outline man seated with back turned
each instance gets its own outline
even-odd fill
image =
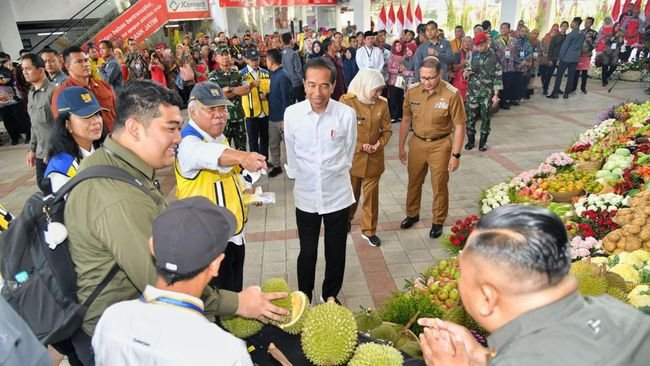
[[[172,202],[153,222],[153,233],[149,241],[149,249],[153,256],[158,276],[154,285],[147,285],[142,296],[138,299],[117,303],[106,310],[99,321],[93,339],[96,365],[140,365],[144,364],[193,365],[219,364],[224,365],[252,365],[245,343],[218,327],[203,315],[204,306],[200,296],[213,277],[217,277],[229,239],[234,234],[237,224],[235,217],[228,209],[216,205],[204,197],[193,197]]]
[[[595,297],[582,297],[577,290],[577,280],[568,273],[571,263],[567,234],[564,224],[556,215],[545,209],[537,207],[508,205],[495,209],[480,220],[459,257],[460,276],[459,289],[462,301],[469,314],[491,334],[488,338],[489,349],[482,347],[465,327],[436,319],[420,319],[418,323],[427,327],[420,340],[427,365],[515,365],[519,366],[582,365],[625,366],[648,365],[650,358],[650,317],[607,295]]]

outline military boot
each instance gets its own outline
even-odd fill
[[[487,133],[481,133],[479,143],[479,150],[482,151],[487,151],[487,145],[486,145],[489,134]]]
[[[467,142],[464,148],[466,149],[464,150],[472,150],[475,146],[475,133],[471,132],[473,133],[468,132],[467,135]]]

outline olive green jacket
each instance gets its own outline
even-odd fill
[[[82,161],[80,169],[95,165],[110,165],[122,168],[141,181],[150,193],[148,197],[139,189],[124,182],[108,179],[93,179],[80,183],[68,196],[65,211],[65,220],[69,233],[69,249],[77,272],[78,300],[83,303],[117,262],[120,269],[113,279],[92,304],[84,318],[82,329],[91,336],[102,313],[108,306],[121,301],[136,299],[144,290],[147,284],[154,284],[157,276],[153,260],[149,250],[148,241],[152,233],[152,221],[167,205],[163,196],[156,187],[154,169],[132,152],[108,137],[104,146]],[[238,295],[232,292],[212,290],[208,287],[203,295],[206,316],[235,314],[238,304]]]

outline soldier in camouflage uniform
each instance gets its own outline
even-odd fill
[[[480,133],[479,151],[487,151],[486,141],[490,132],[490,109],[491,105],[496,106],[499,101],[498,95],[498,91],[502,89],[502,76],[500,60],[494,51],[490,47],[488,35],[484,33],[479,33],[474,39],[474,45],[476,45],[478,50],[470,55],[470,60],[465,65],[463,74],[465,78],[469,80],[469,85],[467,95],[467,100],[465,105],[467,117],[466,130],[468,139],[464,149],[469,150],[473,149],[475,145],[475,125],[480,116],[482,121]]]
[[[229,119],[224,131],[224,135],[227,139],[231,147],[242,151],[246,151],[246,139],[245,118],[241,100],[241,96],[249,94],[251,87],[246,83],[244,83],[243,78],[236,66],[233,66],[230,52],[228,47],[222,46],[217,51],[217,61],[220,67],[208,75],[209,81],[217,84],[221,87],[224,93],[234,105],[228,107]]]

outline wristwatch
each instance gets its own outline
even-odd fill
[[[459,153],[453,153],[451,154],[454,158],[459,159],[461,158],[461,154]]]

